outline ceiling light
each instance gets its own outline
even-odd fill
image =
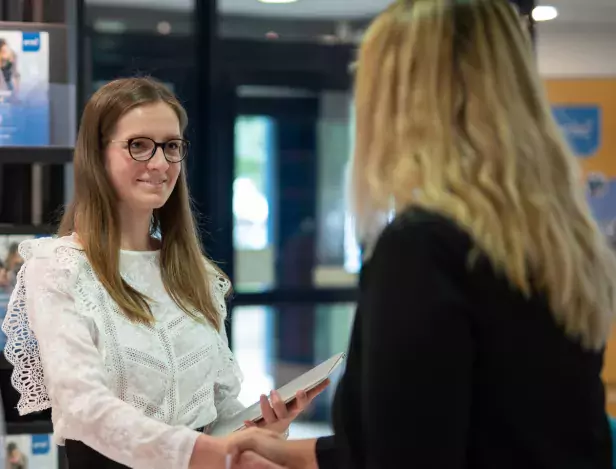
[[[549,21],[555,19],[558,15],[558,11],[555,7],[546,5],[544,6],[538,6],[534,8],[532,12],[532,19],[538,22],[543,21]]]
[[[298,1],[299,0],[258,0],[259,2],[269,4],[285,4],[294,3]]]
[[[171,33],[172,29],[172,27],[170,23],[166,21],[160,21],[157,26],[157,30],[160,34],[165,35],[167,35]]]

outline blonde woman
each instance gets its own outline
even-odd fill
[[[267,430],[251,429],[218,439],[207,435],[212,425],[244,408],[238,400],[242,375],[228,346],[224,325],[230,281],[202,252],[190,206],[184,164],[189,144],[183,137],[187,124],[186,112],[171,91],[150,78],[114,80],[95,93],[85,107],[75,150],[75,195],[62,221],[58,237],[23,242],[18,250],[24,259],[2,328],[8,337],[5,355],[14,366],[13,383],[22,396],[17,407],[22,415],[52,407],[55,442],[66,446],[70,469],[224,469],[237,441],[260,434],[278,439],[317,392],[299,394],[289,409],[275,393],[261,403]],[[233,469],[272,469],[276,467],[253,456]]]
[[[357,136],[353,181],[355,210],[361,233],[375,233],[375,221],[392,209],[397,216],[375,239],[366,236],[369,256],[362,271],[360,296],[346,370],[334,402],[334,438],[291,442],[256,440],[245,446],[290,469],[310,468],[533,469],[610,469],[610,431],[604,407],[604,388],[600,377],[604,348],[616,306],[616,260],[590,215],[573,158],[556,127],[535,66],[530,41],[515,10],[504,0],[399,0],[375,20],[366,33],[359,55],[356,90]]]

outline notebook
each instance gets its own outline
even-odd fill
[[[287,404],[294,400],[297,392],[302,390],[306,391],[310,391],[329,378],[333,372],[340,366],[346,357],[346,353],[340,353],[330,358],[314,368],[291,381],[277,390],[283,401]],[[208,433],[214,436],[224,436],[239,430],[245,428],[245,421],[257,422],[263,418],[259,401],[229,419],[222,420],[216,423]]]

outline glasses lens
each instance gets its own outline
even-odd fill
[[[136,160],[148,160],[152,156],[155,146],[154,142],[147,138],[136,138],[131,141],[129,145],[129,150],[132,157]]]
[[[168,160],[178,162],[184,159],[187,153],[187,143],[182,140],[169,140],[165,145],[165,154]]]

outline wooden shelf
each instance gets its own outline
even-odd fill
[[[0,146],[0,164],[33,164],[37,163],[46,164],[64,164],[72,162],[73,156],[74,148],[70,147],[55,146],[23,147]]]

